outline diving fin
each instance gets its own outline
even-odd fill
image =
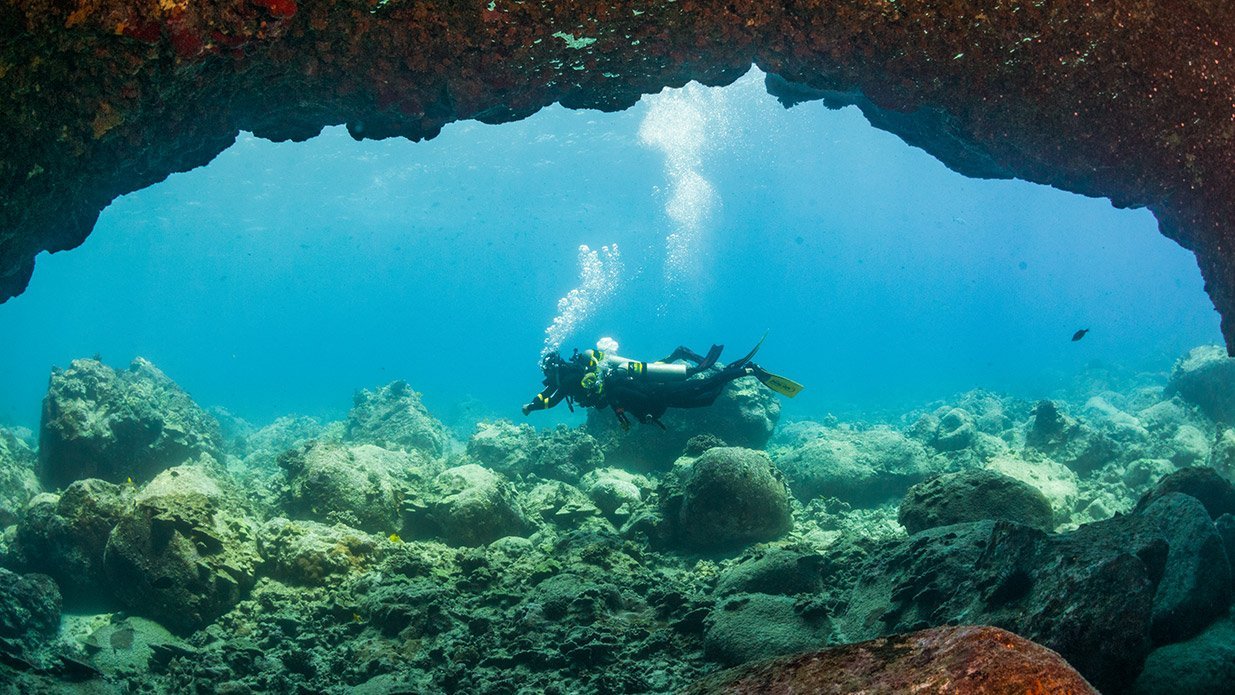
[[[751,365],[753,369],[753,375],[758,379],[766,386],[772,390],[789,398],[793,398],[803,390],[804,386],[790,379],[779,375],[773,374],[762,368],[755,365]]]
[[[768,335],[766,331],[765,333],[758,343],[754,346],[750,352],[740,359],[726,365],[726,369],[729,369],[743,367],[749,363],[757,353]]]
[[[698,365],[695,369],[696,372],[704,371],[713,367],[717,361],[723,349],[723,345],[713,345],[704,359]]]

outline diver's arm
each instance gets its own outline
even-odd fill
[[[549,386],[534,397],[532,401],[521,408],[524,415],[528,415],[531,411],[543,410],[551,408],[558,404],[566,395],[554,386]]]

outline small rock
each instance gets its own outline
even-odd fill
[[[653,485],[646,477],[615,468],[606,468],[592,471],[585,475],[582,482],[583,488],[594,504],[612,521],[619,524],[633,514],[643,502],[645,493],[653,489]]]

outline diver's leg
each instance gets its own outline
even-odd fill
[[[689,348],[685,346],[678,346],[670,355],[658,361],[668,363],[680,360],[689,361],[697,365],[702,363],[706,358],[700,355]]]

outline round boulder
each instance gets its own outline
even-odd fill
[[[766,453],[738,447],[709,448],[683,473],[681,505],[678,514],[677,525],[682,545],[698,549],[716,549],[739,546],[775,539],[792,529],[793,522],[786,485]]]
[[[794,494],[804,503],[818,497],[832,497],[857,506],[873,506],[902,495],[909,486],[926,478],[943,463],[930,455],[922,444],[886,427],[857,430],[839,427],[819,428],[814,438],[797,447],[788,447],[777,453],[776,465],[785,475]]]
[[[993,471],[979,469],[941,475],[911,487],[900,505],[898,519],[911,535],[926,529],[960,523],[992,519],[1002,519],[1045,530],[1053,528],[1053,509],[1041,492],[1026,483]]]

